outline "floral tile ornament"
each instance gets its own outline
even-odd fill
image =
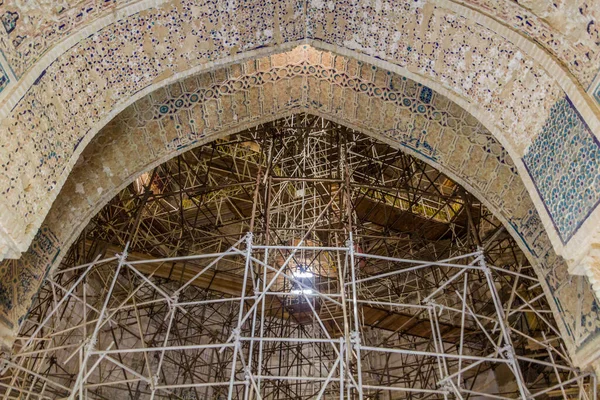
[[[598,172],[600,164],[600,143],[583,120],[567,96],[554,103],[540,133],[529,148],[523,159],[526,168],[564,244],[570,240],[600,201],[600,176]]]

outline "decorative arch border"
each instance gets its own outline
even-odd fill
[[[583,327],[586,321],[599,320],[597,300],[584,279],[579,277],[565,285],[567,274],[565,262],[555,255],[537,215],[528,204],[529,198],[526,190],[522,187],[520,203],[531,212],[520,223],[514,220],[515,214],[501,210],[498,205],[489,201],[490,197],[479,189],[472,179],[448,168],[431,154],[432,146],[415,147],[410,134],[404,138],[385,136],[385,130],[379,132],[360,123],[361,118],[347,118],[318,108],[308,86],[289,85],[289,90],[296,90],[295,97],[287,93],[280,99],[288,98],[283,109],[269,113],[263,110],[261,119],[249,119],[232,127],[224,126],[206,134],[195,135],[189,143],[168,150],[168,139],[153,124],[152,135],[143,134],[141,129],[144,125],[138,116],[145,115],[149,125],[155,122],[148,112],[159,113],[165,104],[176,105],[177,100],[173,97],[169,98],[170,88],[161,84],[161,88],[154,91],[129,107],[104,129],[83,152],[79,165],[74,168],[30,249],[20,260],[3,268],[0,273],[5,276],[19,276],[18,285],[12,289],[12,297],[20,306],[3,315],[5,324],[16,321],[24,316],[34,293],[48,271],[57,265],[68,247],[98,210],[120,190],[142,172],[192,147],[264,122],[299,112],[313,113],[373,136],[420,158],[447,174],[481,199],[501,220],[523,248],[541,278],[549,302],[563,333],[571,355],[578,360],[600,341],[600,326]],[[230,67],[178,81],[171,86],[183,96],[183,88],[194,80],[198,83],[202,77],[219,76],[223,79],[232,74],[222,72],[242,66],[233,63]],[[484,136],[495,142],[493,136],[467,112],[459,111],[473,123],[467,125],[473,135]],[[435,103],[437,94],[415,82],[411,86],[420,88],[412,96],[418,96],[422,104]],[[368,99],[366,92],[374,93],[375,81],[381,86],[381,76],[392,72],[369,65],[372,72],[371,86],[367,85],[363,97]],[[146,159],[154,160],[143,165],[112,165],[121,175],[111,171],[111,162],[102,162],[102,158],[132,162]],[[508,174],[510,186],[514,189],[520,185],[519,177],[514,170]],[[172,139],[182,139],[180,134],[172,135],[179,129],[170,122],[164,132],[171,131]],[[514,169],[509,156],[505,154],[504,170]],[[359,85],[362,76],[356,71],[354,76],[346,77]],[[354,105],[354,113],[366,108],[357,99]],[[315,50],[295,49],[287,57],[295,58],[294,53],[304,53]],[[310,78],[292,74],[285,80],[301,79],[305,81]],[[205,115],[210,118],[220,115],[219,110],[213,109]],[[352,59],[345,59],[355,69],[362,62]],[[245,62],[256,65],[259,73],[261,59]],[[137,157],[131,157],[132,151],[145,147]],[[409,112],[412,118],[421,111],[416,109]],[[441,99],[450,107],[454,107],[449,99]],[[275,95],[286,92],[272,88]],[[5,336],[5,343],[10,343],[10,333]],[[175,114],[187,111],[180,106]],[[271,56],[271,60],[284,55],[276,54]],[[337,93],[339,100],[348,97]],[[19,323],[13,323],[13,334]],[[249,116],[261,114],[247,112]],[[123,148],[132,150],[124,154]],[[396,75],[395,79],[406,79]]]
[[[47,51],[39,59],[21,78],[0,96],[3,104],[0,108],[0,119],[6,117],[12,109],[48,67],[82,40],[123,19],[143,11],[163,6],[173,0],[140,0],[100,16],[55,44]],[[583,114],[588,114],[588,105],[592,110],[599,106],[587,96],[581,95],[581,86],[571,73],[558,61],[553,58],[544,47],[505,25],[474,8],[449,0],[429,0],[429,2],[454,12],[479,24],[504,37],[516,45],[526,54],[532,58],[554,76],[565,92],[573,101],[578,110],[583,110]],[[314,39],[306,35],[305,40]]]
[[[551,215],[554,209],[547,206],[548,195],[538,191],[541,177],[531,173],[525,157],[529,151],[531,141],[545,132],[529,132],[530,138],[525,141],[526,149],[514,146],[500,123],[481,107],[476,98],[458,88],[433,78],[431,74],[399,65],[397,60],[374,49],[357,47],[348,41],[328,41],[320,37],[316,26],[333,17],[329,24],[338,25],[334,14],[305,13],[306,24],[293,28],[291,33],[281,29],[281,21],[286,22],[299,2],[288,0],[275,5],[272,11],[274,32],[256,45],[243,44],[244,50],[229,57],[219,53],[216,61],[197,65],[188,71],[176,73],[169,78],[162,75],[156,77],[161,82],[152,84],[145,89],[151,90],[193,73],[261,54],[278,52],[301,43],[310,43],[316,47],[367,59],[371,62],[409,76],[425,83],[467,108],[473,115],[477,115],[498,138],[514,159],[533,200],[556,251],[577,265],[594,241],[597,226],[600,222],[600,213],[595,204],[583,204],[587,208],[578,222],[576,233],[568,232],[567,239],[560,234],[561,226],[557,225]],[[469,27],[483,30],[492,38],[524,54],[522,61],[532,64],[528,70],[538,69],[549,77],[554,93],[548,97],[558,96],[556,101],[566,98],[582,124],[583,135],[590,135],[594,139],[600,130],[599,109],[568,72],[538,45],[509,28],[475,10],[448,0],[429,0],[419,9],[430,13],[436,10],[451,13]],[[0,201],[0,228],[4,233],[3,247],[11,249],[4,255],[15,256],[27,246],[30,242],[82,149],[107,122],[129,104],[136,100],[140,91],[136,91],[124,102],[111,106],[109,112],[95,122],[84,137],[75,138],[72,154],[66,154],[68,161],[59,166],[60,172],[48,190],[49,194],[39,193],[32,197],[30,187],[24,184],[23,188],[12,188],[19,200]],[[68,37],[47,54],[10,94],[0,109],[0,118],[12,121],[19,105],[30,103],[28,96],[36,95],[34,87],[46,84],[49,77],[45,75],[50,69],[81,49],[85,41],[99,36],[126,20],[151,11],[158,7],[166,10],[171,4],[164,0],[144,1],[123,8],[113,15],[104,16],[85,28]],[[536,124],[541,126],[544,121],[552,118],[552,103],[534,112]],[[30,205],[40,204],[40,209],[22,216],[19,212],[27,201],[28,196]],[[580,268],[572,271],[580,273],[587,272],[590,278],[595,278],[593,273]],[[11,172],[4,175],[6,179],[15,178]],[[20,219],[27,220],[26,226],[19,226]],[[0,126],[0,134],[10,137],[6,132]],[[28,112],[36,116],[35,111],[24,109],[20,112]],[[351,51],[348,47],[355,47],[357,51]],[[15,204],[22,204],[15,210]],[[432,57],[431,62],[439,61]],[[34,150],[32,157],[38,155]]]

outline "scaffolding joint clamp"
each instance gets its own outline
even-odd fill
[[[508,360],[513,361],[515,361],[515,353],[513,347],[509,345],[506,345],[500,349],[501,354]]]
[[[12,357],[10,353],[2,351],[1,353],[0,351],[0,376],[4,375],[8,369],[9,367],[9,362],[13,361],[11,360]]]
[[[87,352],[92,352],[96,350],[97,338],[91,338],[91,337],[87,339],[86,340],[85,348]]]
[[[346,240],[345,244],[348,249],[349,252],[353,254],[354,254],[354,250],[353,241],[349,239],[347,240]]]
[[[232,331],[232,335],[234,339],[234,340],[237,344],[240,340],[241,334],[241,330],[238,328],[234,328]]]
[[[429,307],[434,311],[437,309],[442,309],[442,306],[434,300],[429,300],[424,304]]]
[[[448,395],[454,392],[453,388],[451,384],[448,380],[444,380],[439,386],[439,389],[447,395]]]

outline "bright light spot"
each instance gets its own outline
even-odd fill
[[[311,289],[303,289],[301,290],[297,289],[290,292],[293,294],[300,294],[311,295],[313,294],[313,290]]]
[[[311,278],[315,275],[311,272],[309,271],[296,271],[293,273],[294,277],[301,278]]]

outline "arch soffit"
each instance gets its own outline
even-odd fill
[[[1,204],[3,218],[0,225],[16,227],[9,234],[21,252],[27,246],[43,219],[81,150],[102,126],[141,93],[196,70],[207,68],[206,59],[218,59],[217,64],[255,55],[251,48],[264,47],[254,53],[279,51],[290,47],[294,40],[309,40],[314,46],[362,57],[423,82],[460,104],[481,120],[513,157],[557,251],[567,257],[572,249],[585,248],[600,212],[592,213],[600,195],[596,192],[582,200],[581,213],[574,221],[556,221],[560,204],[548,204],[549,193],[537,193],[537,183],[547,177],[533,174],[520,159],[544,129],[557,104],[566,99],[567,107],[559,107],[558,113],[573,114],[581,121],[580,130],[591,146],[598,145],[592,132],[598,132],[598,119],[588,97],[581,95],[577,85],[551,57],[515,32],[476,11],[446,0],[433,0],[412,6],[408,13],[402,9],[392,18],[378,20],[386,47],[377,49],[367,28],[362,37],[337,28],[347,26],[343,7],[331,10],[312,6],[307,13],[308,29],[301,23],[292,23],[301,11],[293,0],[278,2],[276,10],[267,10],[267,15],[278,16],[271,21],[254,21],[262,14],[253,11],[249,23],[239,22],[255,37],[249,40],[232,31],[236,44],[208,35],[208,43],[180,43],[186,36],[181,35],[198,16],[181,1],[176,4],[164,3],[157,9],[140,10],[146,2],[136,3],[122,12],[125,17],[72,47],[38,75],[30,91],[22,86],[0,111],[6,116],[2,128],[4,134],[17,139],[7,148],[9,157],[28,152],[34,161],[23,164],[14,159],[4,173],[2,192],[7,199]],[[141,67],[136,70],[125,67],[119,72],[107,70],[101,59],[108,55],[115,64],[131,61],[132,55]],[[137,33],[151,35],[136,49],[131,48],[132,41],[114,41],[115,34],[133,37],[138,25]],[[157,21],[165,27],[172,23],[175,28],[161,36],[157,29],[139,30],[146,22]],[[469,48],[470,54],[453,54],[446,49],[447,45]],[[477,67],[456,63],[465,55],[478,59]],[[388,38],[407,34],[406,48],[398,49],[398,38],[389,43]],[[215,23],[236,26],[237,22],[223,13]],[[189,22],[172,21],[182,9],[188,10]],[[25,138],[32,131],[40,132],[39,143]],[[108,50],[93,60],[88,57],[105,45]],[[161,68],[148,68],[150,62],[163,61]],[[76,78],[65,72],[80,67]],[[483,43],[469,42],[469,38],[478,35]],[[14,176],[34,177],[35,185],[29,178],[15,181]],[[351,22],[356,26],[365,23],[359,18]],[[486,57],[491,49],[498,60]],[[154,45],[152,40],[157,38],[164,42]],[[124,75],[131,79],[124,85]],[[440,24],[445,29],[435,32]],[[441,49],[429,48],[432,43]],[[403,25],[398,31],[398,20]],[[42,173],[36,174],[36,165]]]
[[[43,276],[45,270],[60,261],[60,249],[66,250],[95,213],[120,190],[140,173],[192,147],[230,133],[296,112],[314,113],[383,140],[428,162],[464,186],[484,202],[506,225],[536,267],[553,309],[572,354],[576,354],[578,347],[595,339],[596,327],[580,330],[574,302],[579,284],[558,288],[566,277],[566,266],[556,257],[525,189],[506,151],[478,121],[451,101],[427,87],[364,62],[304,46],[288,52],[232,65],[226,68],[190,77],[150,93],[129,107],[97,135],[83,153],[53,206],[44,224],[45,235],[42,241],[55,241],[51,252],[29,254],[36,276]],[[584,315],[593,314],[594,294],[584,287],[583,292],[593,299]],[[27,311],[23,308],[12,312],[9,318],[15,320]],[[21,299],[28,299],[21,288]]]

